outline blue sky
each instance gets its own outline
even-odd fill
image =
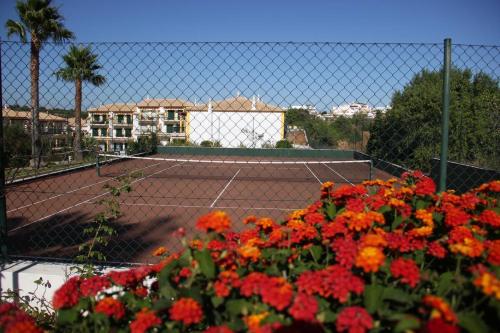
[[[475,72],[484,71],[498,80],[500,76],[500,0],[451,1],[361,0],[357,1],[235,0],[135,0],[80,0],[53,0],[66,19],[66,26],[76,34],[78,42],[97,42],[91,46],[103,67],[100,71],[108,80],[102,87],[84,85],[84,108],[115,102],[136,102],[147,96],[157,98],[173,97],[202,102],[234,96],[238,92],[248,97],[259,94],[265,102],[281,105],[315,104],[322,112],[342,103],[358,101],[377,106],[388,105],[394,92],[401,89],[421,70],[440,70],[442,62],[442,44],[445,37],[453,38],[453,63],[460,68],[468,68]],[[11,42],[2,44],[3,103],[29,105],[29,46]],[[52,45],[47,43],[42,50],[40,92],[41,106],[72,108],[74,87],[69,83],[57,81],[53,73],[63,66],[62,57],[69,45]],[[100,42],[162,42],[249,42],[344,42],[329,44],[200,44],[165,43],[125,44]],[[5,22],[9,18],[17,19],[14,0],[0,0],[0,21]],[[483,48],[459,46],[459,44],[499,45],[493,48]],[[392,42],[397,44],[347,44],[352,43]],[[7,31],[2,27],[0,36],[5,40]],[[433,43],[410,45],[397,43]]]
[[[451,37],[455,43],[500,45],[500,0],[424,0],[416,1],[394,0],[285,0],[105,0],[66,1],[55,0],[66,19],[67,26],[76,33],[78,41],[85,42],[108,41],[112,42],[129,41],[318,41],[353,42],[440,42],[446,37]],[[0,0],[0,23],[16,17],[14,8],[15,0]],[[5,40],[7,31],[2,27],[0,36]]]

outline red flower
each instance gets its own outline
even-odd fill
[[[484,224],[490,225],[491,226],[495,228],[499,228],[500,226],[500,215],[495,212],[496,211],[489,210],[485,210],[479,215],[478,220]]]
[[[448,205],[444,208],[445,212],[445,222],[448,226],[453,227],[455,227],[466,224],[470,218],[469,214],[468,214],[464,211],[461,209]]]
[[[442,245],[437,242],[433,242],[428,245],[428,253],[433,256],[441,259],[445,257],[446,255],[446,250]]]
[[[348,269],[339,265],[334,265],[318,271],[307,271],[301,274],[296,281],[296,285],[299,292],[303,292],[310,295],[317,294],[325,298],[332,297],[343,303],[347,301],[350,293],[362,294],[364,287],[363,280],[356,276]]]
[[[342,266],[347,268],[351,268],[354,264],[356,258],[357,252],[357,243],[350,238],[337,238],[332,242],[331,247],[335,254],[335,260]]]
[[[314,321],[317,312],[319,307],[315,297],[304,293],[299,293],[295,298],[292,305],[288,311],[292,317],[296,320],[310,321]]]
[[[132,333],[145,333],[149,328],[160,325],[162,321],[156,315],[153,311],[146,308],[143,308],[140,312],[136,313],[135,319],[130,324],[130,329]]]
[[[433,318],[426,323],[422,330],[422,333],[459,333],[460,331],[458,327],[454,325],[448,323],[444,321],[440,318]]]
[[[54,309],[59,310],[57,309],[69,308],[77,304],[79,300],[80,296],[79,286],[80,282],[80,277],[72,277],[56,291],[53,297],[52,301]]]
[[[22,310],[12,303],[0,303],[0,331],[7,333],[43,333],[42,329],[36,326],[34,319]]]
[[[362,333],[369,330],[373,327],[373,321],[370,315],[364,308],[357,306],[353,306],[344,308],[339,314],[336,321],[336,328],[338,332],[342,332],[346,331],[350,333]]]
[[[194,299],[190,298],[181,298],[175,302],[169,310],[170,318],[173,320],[182,322],[187,326],[201,322],[203,316],[203,312],[201,306]]]
[[[110,287],[111,284],[108,278],[104,276],[93,276],[91,277],[86,279],[81,282],[80,287],[81,292],[82,296],[94,296],[99,292],[105,289]]]
[[[414,261],[410,259],[399,258],[392,261],[390,268],[391,273],[394,278],[400,278],[401,282],[405,283],[414,288],[418,283],[420,279],[420,272],[418,267]]]
[[[345,207],[346,209],[354,212],[359,213],[363,212],[365,208],[365,204],[363,200],[359,198],[351,198],[346,201],[346,205]]]
[[[500,240],[495,240],[491,241],[487,241],[486,243],[488,251],[488,255],[487,260],[493,265],[495,265],[500,266]]]
[[[293,295],[293,289],[291,284],[287,282],[284,278],[278,277],[272,277],[267,279],[268,280],[264,288],[261,289],[260,293],[263,302],[274,307],[278,310],[282,310],[288,306],[291,302]]]
[[[304,218],[305,222],[311,225],[322,224],[326,222],[323,214],[317,212],[313,212],[305,215]]]
[[[102,313],[117,320],[123,318],[125,314],[125,307],[120,301],[115,299],[111,297],[106,297],[97,303],[95,307],[95,313]]]
[[[224,325],[222,326],[216,326],[210,327],[203,332],[205,333],[233,333],[233,331],[228,327]]]
[[[117,285],[125,287],[131,287],[137,284],[137,280],[133,271],[132,270],[128,270],[126,271],[112,271],[107,274],[107,275],[112,281],[114,283]]]
[[[436,186],[433,180],[430,178],[424,176],[416,182],[416,186],[415,191],[416,195],[424,196],[433,194],[436,190]]]

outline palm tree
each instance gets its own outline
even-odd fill
[[[63,57],[66,67],[59,69],[55,74],[58,79],[75,83],[75,121],[76,131],[73,144],[75,153],[75,160],[79,161],[82,159],[81,144],[81,115],[82,93],[82,83],[85,81],[97,86],[101,85],[105,83],[105,77],[96,73],[96,71],[103,67],[97,63],[97,55],[92,53],[90,46],[86,47],[72,45],[68,53]]]
[[[41,146],[39,122],[39,57],[41,48],[43,43],[50,39],[56,43],[60,43],[74,38],[74,34],[63,26],[63,17],[58,13],[58,8],[51,6],[52,0],[26,0],[25,2],[21,1],[17,1],[16,5],[19,21],[15,21],[10,19],[6,22],[7,36],[18,35],[23,44],[27,42],[27,34],[31,36],[30,44],[31,48],[30,70],[31,80],[31,101],[32,123],[32,156],[31,165],[38,167],[41,153]]]

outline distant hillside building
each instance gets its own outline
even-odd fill
[[[343,104],[338,106],[334,106],[331,111],[331,117],[335,118],[341,116],[347,117],[349,118],[355,115],[365,115],[371,119],[375,118],[377,112],[381,112],[383,113],[387,111],[390,107],[373,107],[365,103],[354,102],[349,104]]]

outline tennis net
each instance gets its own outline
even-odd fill
[[[367,159],[361,160],[336,160],[321,158],[298,159],[294,158],[272,158],[232,156],[226,159],[220,156],[216,159],[212,156],[171,155],[165,156],[129,156],[106,154],[99,154],[97,168],[98,175],[104,177],[115,177],[135,172],[140,177],[146,177],[150,179],[164,179],[221,180],[233,179],[243,181],[292,182],[303,182],[322,183],[326,181],[333,181],[337,183],[344,183],[355,184],[367,179],[371,179],[373,174],[372,161]]]

